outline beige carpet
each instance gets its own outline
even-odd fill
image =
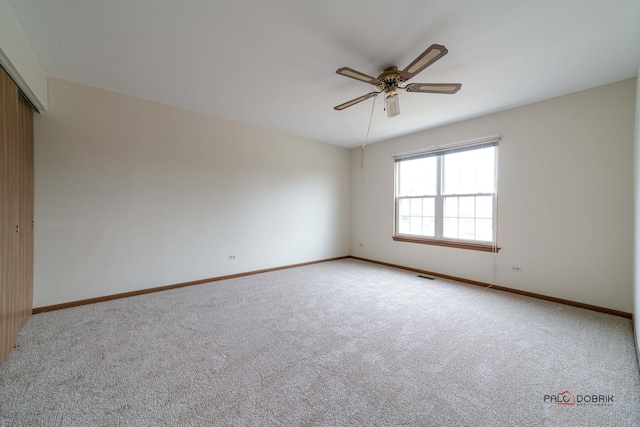
[[[0,426],[197,426],[220,425],[357,425],[573,426],[640,425],[640,378],[629,320],[609,315],[449,281],[421,279],[414,274],[355,260],[341,260],[47,313],[32,316],[19,335],[19,345],[0,368]],[[578,401],[575,406],[559,406],[549,400],[568,389]],[[593,405],[593,394],[611,400]]]

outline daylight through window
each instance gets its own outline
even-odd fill
[[[395,193],[395,240],[404,240],[473,249],[497,251],[496,244],[496,202],[497,150],[498,136],[486,139],[427,150],[421,152],[395,156],[396,186]]]

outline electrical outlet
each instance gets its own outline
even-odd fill
[[[234,260],[236,259],[236,255],[230,255],[232,254],[228,255],[228,260]]]
[[[520,266],[512,266],[511,268],[513,272],[523,273],[522,272],[522,267]]]

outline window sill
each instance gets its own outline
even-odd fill
[[[441,240],[425,238],[404,236],[394,236],[391,238],[395,241],[441,246],[463,249],[474,250],[488,252],[497,252],[501,249],[490,244],[458,241]]]

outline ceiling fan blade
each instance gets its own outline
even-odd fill
[[[403,70],[400,72],[400,76],[406,81],[408,80],[441,58],[448,53],[448,50],[442,45],[433,44],[428,48]]]
[[[375,85],[376,85],[382,82],[379,79],[365,74],[352,69],[347,67],[342,67],[335,72],[341,75],[355,79],[361,81]]]
[[[349,101],[334,107],[334,109],[339,111],[347,108],[363,101],[370,98],[377,96],[380,92],[371,92],[367,94]]]
[[[447,94],[454,94],[459,91],[462,85],[459,83],[413,83],[405,86],[405,90],[408,92],[432,93]]]

